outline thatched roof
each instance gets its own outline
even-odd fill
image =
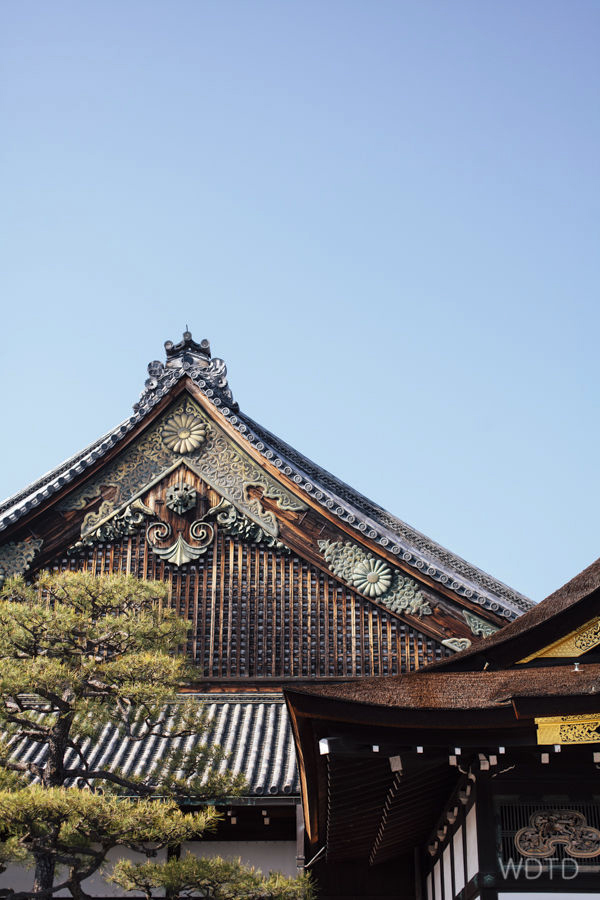
[[[299,687],[284,691],[288,697],[297,694],[309,694],[320,698],[374,706],[392,707],[396,709],[441,710],[497,709],[510,704],[517,698],[572,697],[576,696],[591,697],[598,695],[598,705],[600,709],[600,664],[583,666],[578,672],[569,666],[555,666],[539,668],[521,668],[504,671],[452,672],[423,670],[406,675],[357,679],[341,684]]]
[[[508,666],[575,629],[600,612],[600,558],[538,604],[502,629],[484,640],[444,661],[435,664],[428,668],[462,670],[481,669],[486,663],[493,667]]]

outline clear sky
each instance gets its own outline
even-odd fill
[[[6,0],[0,5],[2,376],[1,496],[10,495],[127,417],[144,383],[147,361],[163,357],[163,340],[178,340],[186,324],[228,363],[231,387],[243,410],[415,527],[537,601],[600,555],[598,449],[600,52],[599,0],[406,0],[235,2],[108,0]]]

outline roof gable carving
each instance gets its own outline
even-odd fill
[[[394,612],[408,611],[419,616],[431,615],[433,609],[420,590],[416,581],[352,542],[336,542],[325,540],[318,543],[330,570],[335,575],[347,584],[371,599],[376,599]]]
[[[104,501],[100,513],[87,513],[82,526],[82,537],[97,527],[102,519],[121,506],[128,503],[156,479],[185,461],[186,465],[227,500],[274,538],[278,535],[277,519],[273,512],[265,510],[258,499],[249,495],[251,487],[260,487],[264,497],[273,498],[280,509],[303,510],[306,505],[274,479],[236,445],[214,421],[210,419],[195,401],[186,394],[163,414],[149,429],[141,434],[127,449],[93,477],[67,496],[57,507],[62,511],[84,508],[89,500],[100,495],[103,486],[115,488],[113,499]]]
[[[596,616],[583,625],[518,661],[521,665],[535,659],[558,658],[578,658],[600,645],[600,617]]]
[[[267,501],[275,498],[277,510],[312,508],[336,523],[371,555],[386,558],[385,566],[419,583],[437,584],[444,594],[462,599],[468,607],[512,620],[532,602],[423,536],[315,464],[239,411],[232,397],[224,361],[212,358],[207,340],[197,344],[187,331],[179,344],[166,343],[166,363],[155,361],[148,365],[149,376],[133,416],[78,455],[0,506],[0,529],[16,531],[16,523],[27,520],[61,492],[60,511],[82,508],[92,495],[99,496],[101,484],[113,484],[112,496],[103,497],[103,509],[94,508],[92,515],[104,517],[124,508],[137,492],[181,458],[263,532],[277,539],[277,517]],[[165,413],[165,405],[171,394],[177,395],[185,384],[199,400],[186,393]],[[108,455],[107,467],[83,483],[87,469],[94,468]],[[130,448],[120,462],[114,457],[117,447],[128,440]],[[95,523],[90,516],[82,533],[92,529]],[[70,481],[75,485],[74,493],[64,496]],[[469,620],[467,632],[481,635]],[[158,404],[163,412],[153,422]],[[132,443],[131,433],[143,428]],[[419,608],[425,616],[426,602]],[[304,493],[306,505],[297,495]],[[366,596],[371,597],[373,588],[369,587]],[[258,484],[258,496],[251,488]],[[320,566],[329,564],[321,557]]]
[[[0,547],[0,588],[5,579],[10,576],[20,574],[27,570],[44,543],[42,538],[12,542],[8,542]]]
[[[201,516],[195,517],[198,498],[193,476],[195,472],[185,459],[168,468],[149,484],[143,485],[136,495],[117,508],[109,501],[103,501],[97,513],[91,512],[86,515],[79,540],[66,551],[70,555],[78,554],[83,550],[96,544],[111,543],[134,534],[143,527],[147,546],[160,558],[178,568],[204,555],[215,538],[215,524],[226,534],[239,537],[243,540],[287,552],[288,548],[271,533],[267,532],[224,497]],[[175,472],[179,478],[166,489],[165,500],[157,500],[152,489],[160,485]],[[144,500],[150,492],[152,498],[149,506]],[[168,513],[166,518],[161,509],[163,502]],[[259,509],[260,503],[255,501]]]

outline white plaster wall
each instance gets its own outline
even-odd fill
[[[434,880],[434,888],[435,900],[439,900],[442,896],[441,879],[441,865],[439,859],[435,865],[433,870]]]
[[[296,841],[201,841],[184,843],[182,847],[182,854],[189,851],[195,855],[205,857],[212,857],[219,856],[225,859],[235,859],[239,857],[244,864],[256,867],[266,875],[270,871],[277,871],[294,878],[297,874],[296,855]]]
[[[457,894],[465,887],[464,870],[463,835],[461,825],[453,837],[454,866],[455,878],[454,892]]]
[[[444,897],[448,900],[454,897],[452,886],[452,879],[451,860],[450,856],[451,852],[451,844],[448,844],[444,850],[443,855],[444,888]]]
[[[475,804],[470,810],[466,818],[467,870],[467,879],[470,881],[479,870],[477,833],[476,820],[476,809]]]

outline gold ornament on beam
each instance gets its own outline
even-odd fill
[[[596,743],[600,742],[600,712],[568,716],[539,717],[534,720],[537,727],[537,744],[542,745],[558,744],[562,745],[573,744]]]

